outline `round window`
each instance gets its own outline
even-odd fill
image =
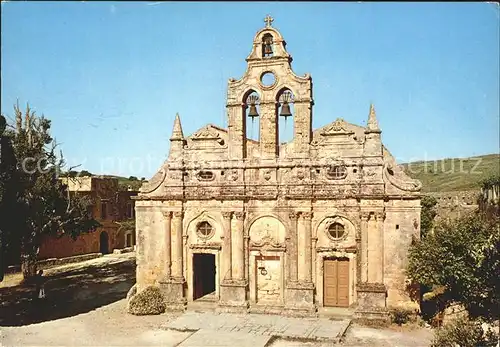
[[[263,85],[268,87],[273,85],[276,81],[275,75],[271,72],[265,72],[261,77],[261,82]]]
[[[197,229],[198,234],[202,237],[207,238],[208,238],[212,235],[213,231],[213,228],[209,222],[204,221],[200,223],[199,222]]]
[[[345,233],[345,229],[343,225],[339,223],[336,222],[328,226],[328,233],[332,239],[339,239],[343,237]]]

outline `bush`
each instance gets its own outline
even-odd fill
[[[391,322],[396,324],[400,326],[407,323],[412,319],[414,315],[414,311],[412,310],[407,309],[403,308],[395,308],[390,311]]]
[[[436,331],[434,339],[430,347],[492,347],[497,345],[498,341],[498,334],[496,334],[490,330],[485,333],[481,325],[480,320],[471,320],[465,317],[460,317],[446,324],[441,328]]]
[[[142,291],[132,296],[130,300],[128,305],[128,309],[129,313],[136,315],[154,315],[164,313],[166,309],[166,307],[163,296],[161,292],[158,287],[153,286],[149,286]]]

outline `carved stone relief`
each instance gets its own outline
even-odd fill
[[[275,304],[280,302],[281,296],[281,270],[279,257],[256,257],[257,293],[257,303]]]

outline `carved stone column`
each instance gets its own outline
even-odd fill
[[[380,232],[381,234],[380,222],[383,226],[383,212],[379,212],[372,214],[368,222],[368,283],[382,283],[380,273],[382,269],[382,264],[381,249],[382,245],[380,244],[381,238]]]
[[[234,272],[233,277],[238,280],[245,280],[244,258],[245,260],[244,249],[244,232],[243,228],[244,224],[244,212],[235,212],[234,215],[236,222],[235,230],[233,234],[234,238],[233,243],[233,258]]]
[[[223,241],[223,247],[222,252],[223,256],[221,276],[222,280],[232,280],[232,239],[231,220],[232,212],[222,212],[223,220],[223,228],[224,232]]]
[[[312,267],[312,282],[315,283],[316,283],[317,276],[316,271],[317,271],[316,267],[317,253],[316,249],[317,245],[318,239],[315,235],[312,239],[311,263]]]
[[[386,304],[386,288],[383,282],[383,237],[382,232],[384,212],[377,212],[370,215],[362,214],[362,248],[361,250],[363,259],[362,264],[362,281],[356,285],[358,305],[355,313],[357,317],[382,320],[389,320]]]
[[[183,270],[183,246],[182,223],[183,221],[182,216],[182,212],[173,212],[173,217],[172,241],[173,245],[172,250],[172,277],[180,281],[184,281]]]
[[[166,248],[166,259],[170,254],[170,263],[171,265],[168,270],[170,273],[170,278],[166,278],[159,281],[159,286],[169,310],[184,310],[186,302],[184,295],[184,286],[185,284],[183,262],[184,257],[183,252],[184,247],[183,230],[183,221],[182,212],[178,211],[173,213],[173,217],[171,217],[170,213],[164,217],[166,218],[165,225],[165,243],[171,245]]]
[[[298,217],[296,212],[290,212],[289,217],[291,226],[289,238],[289,243],[287,253],[288,253],[289,269],[288,267],[289,273],[289,281],[293,282],[297,282],[298,278],[298,249],[297,244],[298,240],[297,235],[297,221]]]
[[[313,314],[316,309],[314,305],[314,285],[311,280],[312,260],[312,243],[311,226],[312,212],[303,212],[298,219],[291,214],[288,216],[292,221],[292,228],[290,244],[293,245],[291,251],[291,265],[295,263],[297,266],[291,266],[291,277],[297,268],[298,275],[295,281],[291,280],[287,283],[285,302],[285,308],[288,313],[294,315],[306,315]],[[294,217],[297,223],[298,224],[294,224]]]
[[[165,217],[164,228],[164,253],[165,257],[164,258],[164,271],[165,279],[170,279],[171,275],[171,262],[172,264],[171,255],[171,212],[170,211],[162,213]]]
[[[368,282],[368,226],[369,212],[362,212],[361,215],[361,255],[360,253],[361,259],[361,282]]]
[[[245,277],[245,249],[244,226],[244,212],[234,212],[233,216],[235,219],[234,229],[230,230],[232,234],[230,238],[232,243],[231,248],[231,261],[228,265],[232,265],[232,277],[229,281],[227,279],[220,284],[220,293],[221,297],[218,309],[221,312],[246,312],[248,305],[246,297],[248,283]],[[227,241],[226,237],[223,244]]]
[[[312,214],[313,213],[309,212],[302,213],[304,232],[303,231],[304,243],[304,257],[305,263],[303,277],[304,282],[310,283],[312,279],[311,276],[311,270],[312,266],[311,261],[311,226]]]
[[[375,215],[377,224],[378,244],[378,263],[379,267],[376,273],[376,283],[384,283],[384,228],[385,212],[377,212]]]

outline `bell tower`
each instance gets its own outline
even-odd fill
[[[258,134],[253,134],[252,139],[259,142],[259,157],[269,159],[279,157],[280,138],[279,119],[293,120],[293,139],[288,145],[292,145],[294,157],[309,157],[309,146],[312,135],[312,80],[309,74],[298,76],[293,72],[291,65],[292,57],[286,50],[286,43],[279,31],[272,27],[273,18],[268,15],[264,19],[265,27],[257,32],[254,38],[252,50],[247,59],[247,71],[240,80],[230,79],[228,85],[227,104],[229,135],[229,154],[232,159],[241,159],[250,156],[247,150],[247,130],[258,121]]]

